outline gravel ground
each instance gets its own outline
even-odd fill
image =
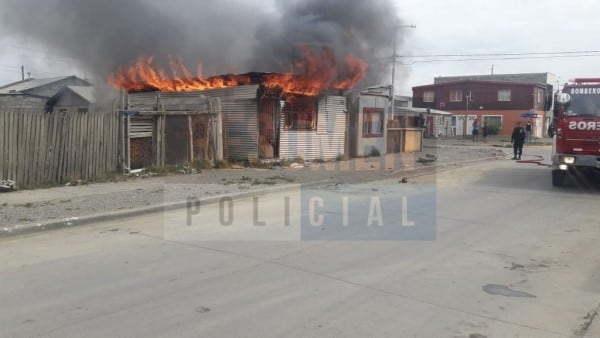
[[[489,144],[478,143],[473,144],[469,141],[444,141],[426,140],[423,152],[412,154],[396,154],[378,158],[355,159],[348,161],[321,163],[307,163],[301,168],[285,168],[259,169],[255,168],[203,170],[201,173],[189,175],[174,175],[163,177],[132,177],[117,183],[97,183],[86,185],[57,187],[48,189],[28,190],[0,194],[0,225],[4,228],[20,225],[50,222],[114,211],[158,205],[163,203],[184,201],[188,196],[211,197],[258,190],[285,184],[310,184],[355,183],[395,177],[409,177],[419,171],[427,170],[434,172],[442,167],[454,165],[463,165],[469,161],[496,157],[503,158],[507,151]],[[437,158],[433,163],[423,164],[417,160],[428,156]]]

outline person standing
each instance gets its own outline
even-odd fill
[[[517,122],[517,126],[514,128],[511,139],[511,143],[513,144],[514,157],[510,160],[520,160],[521,158],[523,146],[525,141],[526,135],[525,129],[522,127],[522,123],[521,122]]]
[[[483,141],[486,142],[487,142],[487,138],[489,133],[489,129],[487,123],[488,122],[484,122],[482,128],[482,133]]]
[[[528,121],[525,127],[526,138],[525,142],[527,143],[530,143],[531,141],[532,125],[530,121]]]
[[[475,119],[472,125],[472,135],[473,141],[474,143],[477,139],[478,141],[479,127],[478,121],[479,120]]]

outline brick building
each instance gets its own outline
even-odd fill
[[[554,77],[546,72],[540,74],[515,74],[437,78],[434,84],[413,87],[413,106],[418,107],[444,110],[453,113],[452,118],[448,121],[450,134],[456,136],[464,136],[471,135],[471,127],[474,120],[478,119],[481,125],[485,122],[497,129],[499,134],[509,135],[518,121],[532,123],[534,137],[544,137],[549,113],[551,109],[551,101]],[[526,113],[538,116],[527,118],[522,117]]]

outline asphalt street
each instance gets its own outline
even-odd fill
[[[288,191],[241,201],[224,200],[214,205],[197,205],[190,195],[190,208],[122,220],[0,239],[0,304],[0,337],[113,337],[136,336],[189,337],[280,337],[284,336],[417,337],[544,337],[599,336],[596,314],[600,303],[599,189],[572,182],[562,189],[551,188],[549,168],[537,165],[498,160],[412,179],[407,183],[389,180],[365,184],[332,185]]]

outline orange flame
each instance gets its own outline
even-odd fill
[[[338,67],[335,55],[331,49],[325,48],[321,49],[320,52],[316,52],[306,46],[300,46],[303,58],[295,64],[291,72],[286,74],[266,74],[264,83],[265,87],[272,89],[280,88],[286,93],[314,96],[325,90],[333,89],[346,90],[353,88],[363,77],[366,72],[367,64],[361,59],[351,55],[346,56],[344,64]]]
[[[333,50],[324,48],[317,52],[306,46],[300,46],[302,59],[294,64],[290,72],[283,74],[263,74],[261,83],[267,88],[273,90],[280,90],[288,94],[296,94],[310,96],[314,96],[325,90],[347,90],[352,88],[364,77],[367,67],[366,62],[352,55],[345,56],[343,64],[338,65]],[[120,69],[108,77],[108,83],[116,88],[123,88],[130,92],[149,90],[172,91],[191,91],[230,87],[251,84],[251,78],[247,75],[224,75],[205,78],[202,74],[202,66],[199,65],[196,77],[183,65],[180,59],[175,59],[170,56],[169,60],[172,76],[167,75],[166,71],[161,68],[157,70],[153,67],[154,57],[140,57],[135,65]]]
[[[250,84],[250,77],[242,75],[225,75],[206,78],[201,75],[202,68],[200,64],[198,67],[198,75],[194,77],[191,73],[180,61],[169,57],[171,69],[173,76],[168,76],[166,71],[162,69],[155,70],[152,65],[155,57],[149,57],[141,56],[133,66],[122,69],[108,76],[108,83],[115,88],[123,88],[130,92],[149,90],[172,91],[191,91],[230,87],[241,85]]]

